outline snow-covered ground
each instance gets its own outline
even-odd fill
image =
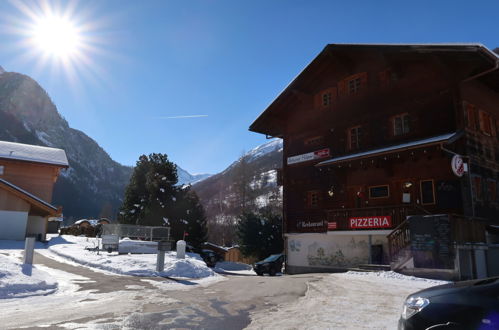
[[[39,295],[46,295],[55,292],[58,286],[56,281],[55,281],[45,272],[39,269],[35,266],[23,265],[15,258],[0,255],[0,299],[15,298],[21,298]]]
[[[307,292],[305,296],[290,304],[285,304],[264,313],[257,313],[252,316],[252,322],[247,329],[396,329],[403,302],[406,296],[414,292],[428,287],[448,283],[444,281],[430,280],[407,276],[392,272],[381,272],[350,272],[326,275],[323,280],[309,282]]]
[[[156,254],[123,254],[102,252],[98,253],[94,251],[86,250],[86,248],[92,248],[98,246],[98,239],[65,235],[58,237],[53,237],[50,241],[47,249],[40,249],[36,251],[47,257],[68,260],[89,267],[114,273],[123,275],[142,276],[164,276],[168,277],[197,279],[218,276],[214,271],[207,267],[198,254],[191,253],[187,253],[185,259],[176,259],[176,252],[165,252],[165,262],[164,271],[160,273],[156,272],[156,262],[157,258]],[[128,245],[134,244],[128,240],[123,241]]]

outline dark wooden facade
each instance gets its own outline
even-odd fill
[[[364,230],[350,228],[349,219],[353,217],[391,216],[391,224],[387,229],[393,230],[403,222],[408,215],[445,213],[495,220],[499,219],[499,86],[498,57],[482,45],[328,45],[277,98],[251,126],[249,130],[284,139],[283,181],[285,233],[327,232],[333,230]],[[451,159],[456,154],[462,155],[470,171],[461,178],[451,171]],[[319,151],[314,158],[311,153]]]

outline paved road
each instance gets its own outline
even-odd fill
[[[56,270],[56,277],[67,280],[71,279],[70,283],[60,288],[58,293],[50,296],[29,298],[0,304],[2,311],[0,328],[53,329],[172,329],[244,329],[251,321],[250,315],[276,309],[277,304],[294,301],[305,294],[308,282],[318,280],[322,275],[305,275],[269,277],[225,275],[227,280],[203,287],[188,281],[179,281],[182,285],[181,290],[171,290],[171,284],[178,282],[171,279],[153,278],[144,278],[110,275],[93,271],[87,268],[60,263],[37,254],[34,262]]]

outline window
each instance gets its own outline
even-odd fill
[[[483,133],[487,135],[491,135],[492,134],[491,119],[490,114],[482,110],[479,110],[479,121],[480,129]]]
[[[0,166],[0,175],[3,175],[4,173],[4,166]]]
[[[330,105],[331,103],[331,93],[324,93],[322,96],[322,106],[325,107]]]
[[[362,78],[358,77],[348,81],[348,93],[350,94],[354,94],[358,92],[361,88],[361,79]]]
[[[472,176],[472,185],[473,195],[475,198],[475,200],[477,200],[481,201],[482,199],[482,189],[481,178],[482,177],[474,175],[476,176]]]
[[[313,208],[317,208],[319,206],[320,192],[316,190],[312,191],[308,191],[307,194],[307,207]]]
[[[473,130],[476,130],[476,113],[475,106],[471,104],[467,104],[466,106],[467,120],[467,127]]]
[[[378,186],[375,186],[369,187],[369,198],[371,199],[384,198],[388,198],[389,196],[389,186],[387,185],[382,185]]]
[[[315,95],[315,107],[318,108],[323,109],[330,108],[331,106],[335,101],[337,97],[337,89],[336,87],[332,87],[321,91]]]
[[[423,205],[435,204],[435,200],[434,181],[432,180],[422,180],[420,183],[421,203]]]
[[[367,86],[367,72],[363,72],[348,77],[338,82],[338,95],[341,96],[356,94]]]
[[[353,127],[348,130],[348,149],[350,150],[354,150],[359,149],[361,145],[361,141],[362,133],[361,126],[355,126],[357,127]]]
[[[393,132],[394,136],[397,136],[406,134],[410,132],[410,117],[407,113],[405,114],[398,115],[394,117],[393,118]]]

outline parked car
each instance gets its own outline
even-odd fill
[[[399,330],[426,329],[436,330],[493,329],[499,329],[499,276],[480,280],[464,281],[432,287],[409,295],[404,303],[398,326]]]
[[[203,260],[207,265],[209,267],[214,267],[218,261],[224,260],[223,259],[220,255],[215,252],[211,250],[206,249],[202,249],[204,250],[201,250],[200,255],[203,259]]]
[[[265,259],[254,264],[253,267],[254,270],[257,275],[261,276],[265,273],[267,273],[271,276],[275,276],[277,272],[281,272],[283,264],[285,260],[285,254],[275,254],[271,255]]]

